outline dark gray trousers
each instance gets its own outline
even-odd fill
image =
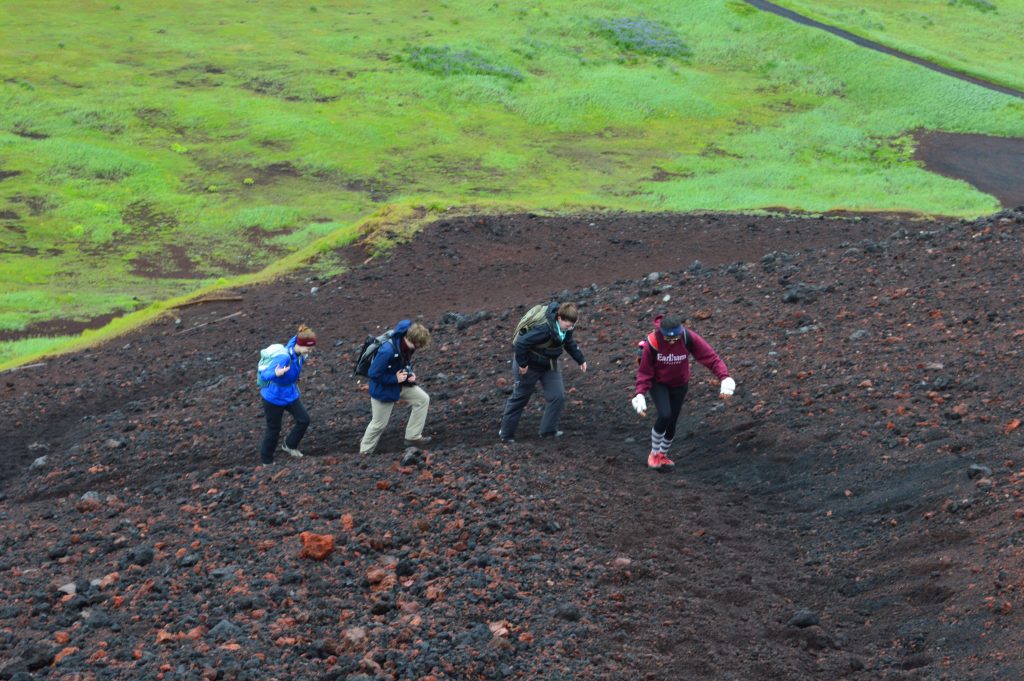
[[[513,360],[512,369],[515,383],[513,391],[506,403],[499,434],[506,439],[514,437],[522,414],[535,390],[538,380],[541,384],[547,404],[539,428],[539,435],[553,435],[558,429],[559,422],[565,399],[563,378],[555,363],[555,369],[540,369],[530,366],[525,374],[519,373],[517,364]]]

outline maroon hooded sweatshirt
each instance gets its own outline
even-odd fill
[[[654,322],[657,352],[652,348],[644,347],[637,373],[635,394],[645,394],[655,382],[672,387],[680,387],[689,383],[690,367],[688,352],[682,338],[671,344],[661,335],[661,322],[663,315],[657,315]],[[692,330],[687,329],[693,350],[694,359],[709,369],[720,381],[730,375],[725,364],[710,345],[700,336]]]

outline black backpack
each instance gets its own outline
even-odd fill
[[[391,329],[378,336],[367,335],[361,348],[355,364],[353,368],[354,373],[359,376],[368,377],[368,372],[377,353],[382,346],[392,338],[395,330]]]

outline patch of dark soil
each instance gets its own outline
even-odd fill
[[[190,255],[186,247],[175,244],[164,245],[159,255],[142,255],[131,260],[131,273],[141,277],[159,279],[201,279],[209,276],[200,270]]]
[[[260,167],[251,168],[245,177],[251,177],[257,186],[278,181],[287,178],[295,178],[303,176],[298,168],[288,161],[284,161]]]
[[[360,179],[349,179],[344,182],[344,187],[350,191],[368,194],[372,202],[383,203],[396,193],[396,186],[387,181],[377,178],[362,178]]]
[[[28,325],[23,331],[0,330],[0,341],[9,341],[33,338],[59,336],[72,336],[80,334],[84,331],[97,329],[101,328],[120,315],[112,313],[91,318],[87,320],[73,320],[69,319],[51,320]]]
[[[48,139],[50,136],[47,134],[30,130],[17,126],[11,130],[12,133],[20,137],[29,139],[38,140]]]
[[[1005,208],[1024,206],[1024,139],[995,137],[972,134],[961,134],[930,131],[916,134],[917,147],[915,153],[915,159],[922,161],[927,169],[944,176],[966,181],[981,191],[995,196]]]
[[[400,286],[394,293],[383,290],[378,302],[389,317],[403,312],[408,287],[418,291],[417,298],[426,309],[441,307],[465,311],[521,305],[555,291],[635,277],[637,272],[674,271],[694,266],[697,270],[729,263],[755,260],[784,243],[803,249],[855,239],[878,239],[899,228],[916,229],[929,223],[869,216],[856,221],[707,215],[688,216],[651,214],[587,216],[569,219],[527,215],[442,220],[424,229],[411,244],[400,247],[392,259],[371,262],[351,275],[365,284],[386,278]],[[359,244],[345,249],[353,263],[363,262],[367,255]],[[482,285],[466,285],[477,280]]]
[[[53,207],[52,201],[42,196],[35,196],[15,195],[10,198],[11,202],[25,205],[29,210],[30,214],[34,216],[42,214]]]
[[[12,171],[0,169],[0,181],[13,177],[20,175],[22,171]]]
[[[9,254],[15,254],[25,256],[34,257],[39,254],[39,249],[33,247],[23,246],[9,246],[7,247],[0,247],[0,253]]]
[[[20,219],[20,215],[14,211],[10,210],[0,210],[0,220],[16,220]]]
[[[161,109],[149,107],[135,109],[134,113],[137,118],[151,126],[159,128],[164,128],[168,127],[170,121],[170,117],[168,113]]]
[[[276,237],[286,235],[294,231],[290,228],[284,228],[276,230],[269,230],[258,227],[250,227],[245,229],[242,233],[245,243],[251,246],[252,248],[261,253],[261,261],[268,257],[282,256],[287,253],[287,249],[270,241]]]
[[[144,230],[161,229],[173,229],[179,225],[177,218],[172,214],[158,210],[151,203],[144,201],[137,201],[127,205],[122,212],[121,219],[123,223],[134,228],[140,228]]]
[[[872,216],[860,222],[769,217],[656,215],[547,218],[525,215],[444,220],[368,264],[359,245],[343,249],[353,269],[329,281],[304,272],[237,293],[245,299],[179,309],[180,323],[163,321],[94,350],[0,376],[0,391],[10,416],[0,426],[7,451],[0,502],[0,640],[12,664],[118,678],[149,678],[162,669],[178,678],[592,679],[596,680],[1018,678],[1024,671],[1016,654],[1024,612],[1018,510],[1024,475],[1016,381],[1024,314],[1019,294],[1024,212],[1007,212],[971,223]],[[740,384],[735,398],[721,402],[706,370],[696,367],[673,451],[675,471],[655,474],[644,465],[651,422],[631,410],[635,343],[648,329],[654,311],[681,310],[722,355]],[[532,433],[544,404],[536,397],[512,446],[496,443],[497,422],[509,388],[508,338],[524,306],[551,297],[577,300],[583,314],[576,331],[591,370],[565,366],[564,438],[543,440]],[[411,314],[431,326],[435,342],[416,356],[420,381],[430,394],[431,447],[413,454],[402,446],[402,404],[374,457],[355,454],[371,409],[349,370],[362,335]],[[252,376],[259,348],[286,335],[301,320],[318,329],[321,348],[305,369],[300,389],[314,422],[302,445],[307,457],[266,469],[254,467],[263,420]],[[320,561],[301,557],[303,531],[332,536],[335,550]]]
[[[661,168],[655,168],[655,172],[649,177],[644,179],[645,181],[656,182],[665,182],[680,178],[692,177],[694,173],[678,173],[667,171]]]

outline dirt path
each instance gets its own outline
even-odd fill
[[[747,3],[762,10],[785,18],[800,24],[820,29],[861,46],[922,66],[936,72],[994,91],[1024,99],[1024,92],[1019,90],[980,79],[970,75],[944,67],[924,59],[893,49],[882,44],[864,38],[839,28],[808,18],[798,13],[765,0],[746,0]]]
[[[1024,139],[995,137],[971,134],[959,134],[934,131],[916,133],[917,145],[914,157],[924,163],[929,171],[948,177],[965,180],[980,190],[995,196],[1005,208],[1024,206]]]

